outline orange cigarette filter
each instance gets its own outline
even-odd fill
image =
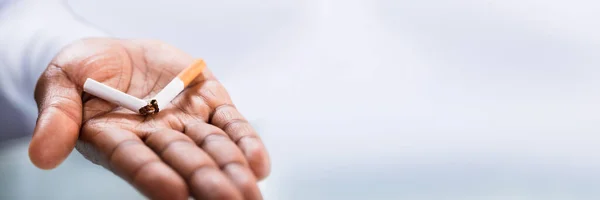
[[[186,87],[197,77],[206,69],[206,65],[204,61],[205,60],[199,59],[195,61],[190,65],[190,66],[186,68],[177,75],[177,78],[181,80],[184,84],[184,88]]]

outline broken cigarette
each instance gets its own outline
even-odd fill
[[[90,78],[88,78],[85,82],[83,87],[84,91],[95,96],[133,111],[138,112],[139,109],[148,105],[148,103],[143,100],[113,88],[96,81]]]
[[[154,112],[158,112],[164,108],[190,84],[193,80],[205,70],[206,66],[205,62],[201,59],[197,60],[188,67],[182,71],[170,82],[159,92],[147,107],[147,108],[152,107],[154,110]]]
[[[148,115],[157,113],[164,108],[176,97],[199,75],[203,72],[206,67],[205,63],[201,58],[181,72],[170,82],[149,102],[143,100],[100,83],[92,79],[88,78],[84,84],[84,91],[93,95],[120,106],[143,115]]]

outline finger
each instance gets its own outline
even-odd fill
[[[229,136],[238,146],[242,150],[254,173],[259,180],[264,179],[270,172],[270,163],[268,154],[264,145],[256,132],[253,128],[234,106],[226,104],[217,107],[211,119],[211,123],[225,131]]]
[[[185,134],[191,139],[214,159],[216,163],[220,168],[224,168],[226,165],[236,163],[249,168],[247,161],[244,156],[242,152],[238,147],[228,136],[224,131],[219,128],[207,123],[196,123],[191,125],[186,126],[185,130]]]
[[[38,104],[39,114],[33,136],[29,148],[29,156],[33,164],[38,167],[44,169],[49,169],[54,168],[64,161],[73,149],[78,137],[82,119],[82,105],[80,93],[80,89],[74,84],[60,68],[54,65],[50,65],[40,78],[36,87],[35,98]]]
[[[263,199],[257,184],[257,180],[250,169],[241,165],[237,163],[233,163],[225,166],[223,170],[230,178],[238,188],[241,191],[243,191],[244,199],[251,200],[258,200]]]
[[[180,132],[168,129],[153,132],[146,140],[146,144],[154,150],[167,163],[188,181],[192,195],[197,199],[242,199],[242,196],[235,186],[217,167],[214,161],[187,136]]]
[[[224,130],[243,152],[250,166],[256,177],[260,180],[268,176],[270,172],[270,161],[265,147],[258,135],[246,120],[237,110],[233,105],[229,95],[221,83],[214,79],[205,79],[205,80],[188,89],[175,100],[174,105],[190,115],[200,114],[200,116],[216,126]],[[205,116],[207,110],[213,111]]]
[[[239,166],[247,168],[249,167],[247,161],[239,148],[232,142],[224,131],[212,125],[205,123],[198,123],[192,125],[186,126],[185,133],[187,135],[199,146],[207,152],[215,161],[221,169],[229,170],[228,174],[230,177],[245,196],[246,199],[262,199],[261,195],[257,185],[255,176],[251,172],[250,170],[241,170],[234,166]],[[234,176],[246,176],[244,177],[232,177]]]
[[[172,199],[177,200],[188,200],[189,194],[186,183],[177,173],[166,164],[133,133],[131,132],[116,128],[112,128],[97,132],[84,130],[81,140],[95,147],[102,156],[100,159],[106,161],[106,167],[122,178],[127,181],[143,194],[151,199],[166,200]]]

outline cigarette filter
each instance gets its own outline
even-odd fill
[[[113,88],[98,82],[92,79],[88,78],[85,82],[83,87],[84,91],[107,101],[118,105],[126,108],[135,112],[139,112],[140,108],[147,106],[148,102],[138,98],[125,93]]]

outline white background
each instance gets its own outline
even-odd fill
[[[274,173],[262,185],[267,200],[358,199],[600,199],[600,139],[599,135],[600,87],[600,2],[589,0],[457,0],[453,1],[435,0],[324,0],[200,1],[182,0],[160,1],[126,0],[82,1],[71,0],[72,8],[85,19],[119,37],[161,39],[205,59],[229,90],[235,102],[260,132],[272,156]],[[0,191],[16,200],[43,197],[51,199],[107,199],[140,198],[129,186],[108,172],[87,162],[75,153],[64,166],[50,172],[33,169],[26,157],[26,140],[0,153],[0,172],[10,177],[0,181]]]

